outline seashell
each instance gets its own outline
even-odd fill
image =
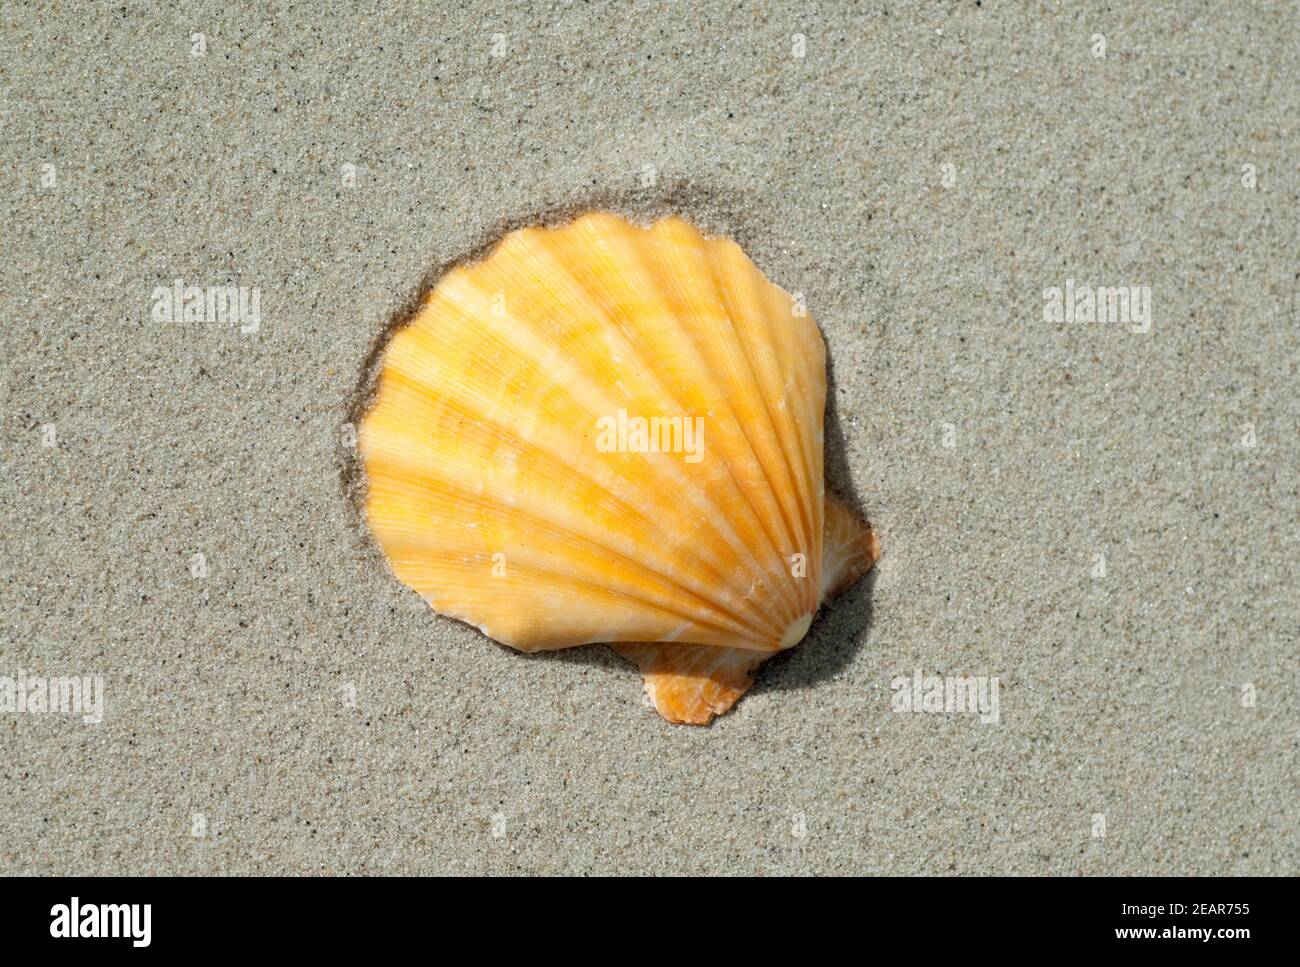
[[[513,231],[483,262],[449,271],[423,301],[410,324],[392,336],[358,440],[367,475],[366,519],[395,574],[440,613],[467,622],[497,641],[528,653],[605,642],[639,666],[656,709],[670,721],[702,724],[731,707],[752,682],[758,664],[803,639],[821,603],[871,568],[880,553],[871,527],[823,492],[825,348],[812,318],[727,239],[710,239],[676,216],[644,229],[606,213],[592,213],[560,228]]]

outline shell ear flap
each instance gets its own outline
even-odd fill
[[[612,646],[617,653],[637,664],[644,678],[645,692],[661,716],[672,723],[704,725],[729,710],[753,682],[757,668],[770,655],[747,650],[709,646],[649,643],[617,643]]]
[[[881,554],[879,541],[869,522],[863,521],[845,505],[830,497],[825,498],[825,508],[821,587],[821,603],[827,601],[843,592],[873,567]]]

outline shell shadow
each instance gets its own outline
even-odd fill
[[[836,390],[837,383],[833,358],[828,349],[826,361],[827,397],[825,416],[824,469],[828,491],[848,506],[862,519],[869,520],[863,508],[860,496],[854,483],[848,459],[842,422],[839,417]]]
[[[795,691],[810,688],[836,677],[864,644],[872,616],[872,597],[876,572],[874,568],[840,596],[824,604],[808,635],[800,645],[776,655],[761,667],[750,693],[754,694],[766,691]]]

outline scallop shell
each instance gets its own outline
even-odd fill
[[[639,665],[655,708],[670,721],[702,724],[734,705],[766,658],[801,641],[821,603],[869,570],[880,552],[870,527],[823,493],[823,425],[826,390],[824,343],[811,317],[728,240],[706,238],[675,216],[645,229],[597,212],[556,229],[528,228],[509,234],[483,262],[449,271],[424,300],[411,324],[393,334],[359,438],[368,481],[366,520],[398,578],[425,598],[438,613],[465,621],[497,641],[528,653],[605,642]]]

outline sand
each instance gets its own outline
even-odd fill
[[[659,2],[624,10],[580,2],[367,15],[304,4],[257,19],[211,4],[0,11],[0,158],[3,168],[0,676],[103,676],[102,722],[63,713],[0,712],[0,873],[807,873],[1296,874],[1299,395],[1297,178],[1300,48],[1295,8],[981,5],[694,4]],[[643,704],[638,673],[603,647],[529,659],[435,614],[387,572],[355,512],[347,422],[381,334],[431,277],[514,226],[592,207],[645,219],[670,210],[739,241],[774,281],[804,294],[832,356],[829,481],[876,524],[885,552],[875,575],[824,612],[801,647],[770,662],[738,709],[706,729],[669,726]],[[922,675],[998,678],[999,717],[896,712],[896,680]],[[1150,321],[1045,321],[1045,290],[1073,286],[1149,287]],[[258,321],[158,319],[153,291],[177,281],[258,291]]]

